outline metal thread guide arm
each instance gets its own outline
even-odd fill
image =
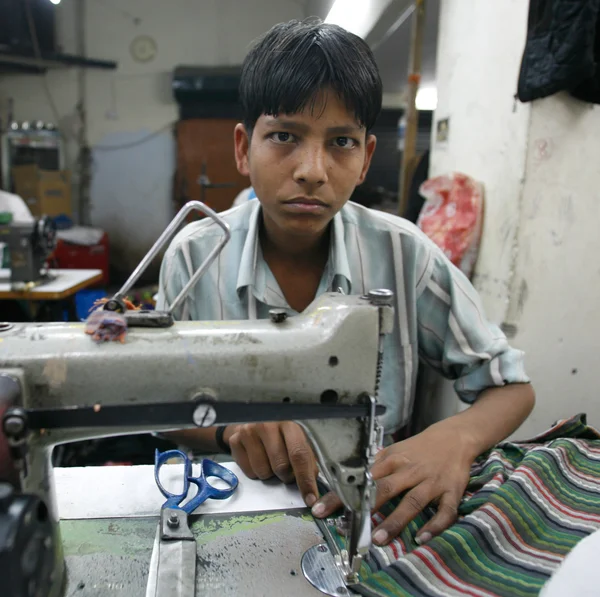
[[[175,298],[167,311],[170,316],[178,308],[191,290],[214,261],[230,238],[230,229],[227,223],[211,208],[199,201],[190,201],[181,209],[138,265],[122,287],[105,305],[105,310],[124,312],[126,309],[123,303],[125,297],[163,247],[167,244],[190,212],[198,211],[208,216],[223,229],[224,235],[221,241],[213,248],[208,256],[195,272],[176,298]]]

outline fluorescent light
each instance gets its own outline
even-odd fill
[[[432,111],[436,110],[438,101],[437,90],[436,88],[429,88],[425,87],[419,89],[417,93],[416,100],[416,104],[417,110],[424,111]]]
[[[361,36],[365,35],[368,31],[369,24],[367,20],[370,14],[372,8],[370,0],[336,0],[324,22],[338,25],[352,33]]]
[[[56,5],[60,4],[61,0],[50,0],[51,3],[55,5]]]

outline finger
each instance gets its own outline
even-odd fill
[[[295,423],[285,422],[281,427],[288,454],[297,484],[306,504],[311,508],[317,500],[318,492],[316,480],[318,471],[315,458],[311,447],[301,427]]]
[[[373,510],[374,512],[379,510],[382,506],[392,499],[406,491],[418,485],[412,478],[401,474],[393,474],[376,481],[376,498]]]
[[[407,493],[403,498],[397,507],[375,530],[373,534],[373,541],[379,545],[384,545],[394,538],[404,529],[406,525],[418,515],[431,501],[437,497],[432,489],[422,483]]]
[[[407,489],[412,486],[410,481],[404,480],[399,475],[395,480],[393,476],[387,477],[376,482],[377,490],[377,497],[375,506],[373,512],[379,510],[381,506]],[[329,516],[344,504],[334,492],[329,492],[316,503],[312,510],[313,515],[320,518]]]
[[[404,455],[384,450],[379,458],[376,458],[371,470],[371,474],[375,480],[398,473],[414,476],[418,470],[416,466],[409,460]]]
[[[413,474],[404,473],[406,474],[391,474],[383,478],[376,481],[376,501],[372,511],[374,512],[380,509],[387,502],[401,493],[416,485]],[[317,510],[313,509],[313,514],[317,517],[326,517],[330,515],[342,505],[342,503],[335,493],[331,492],[319,500],[315,506]],[[392,465],[392,473],[395,470]]]
[[[329,492],[316,502],[311,511],[313,515],[318,518],[323,518],[329,516],[343,505],[341,499],[333,492]]]
[[[276,423],[267,423],[258,428],[269,461],[272,472],[284,483],[290,483],[294,481],[294,473],[289,459],[286,445],[281,430],[281,425]]]
[[[256,476],[262,480],[266,480],[272,477],[273,473],[267,452],[263,443],[263,438],[259,433],[258,426],[255,424],[250,426],[242,436],[242,441],[246,451],[250,465]]]
[[[438,535],[455,523],[458,517],[458,508],[461,498],[450,492],[446,492],[441,497],[437,511],[433,518],[425,525],[420,530],[415,538],[417,543],[421,545],[427,542],[432,538]]]
[[[229,443],[233,459],[238,465],[246,476],[251,479],[256,479],[257,477],[252,468],[246,450],[242,441],[240,432],[238,431],[229,437]]]
[[[252,479],[266,479],[272,476],[272,472],[269,461],[261,441],[257,436],[255,432],[255,424],[241,425],[231,436],[229,440],[232,455],[235,461],[240,467],[246,476]]]

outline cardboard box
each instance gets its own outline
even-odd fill
[[[71,192],[71,174],[69,170],[51,171],[41,170],[36,164],[18,166],[12,167],[12,175],[16,194],[20,196],[28,206],[33,216],[37,217],[46,216],[56,217],[63,214],[72,217]]]

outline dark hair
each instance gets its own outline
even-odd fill
[[[261,115],[295,114],[306,108],[314,109],[319,91],[329,88],[333,90],[345,104],[349,111],[355,114],[357,122],[368,131],[373,127],[381,110],[382,98],[382,83],[374,57],[367,43],[359,37],[338,26],[324,23],[315,18],[302,21],[296,20],[276,25],[256,41],[244,61],[240,84],[240,98],[245,126],[250,133]]]

